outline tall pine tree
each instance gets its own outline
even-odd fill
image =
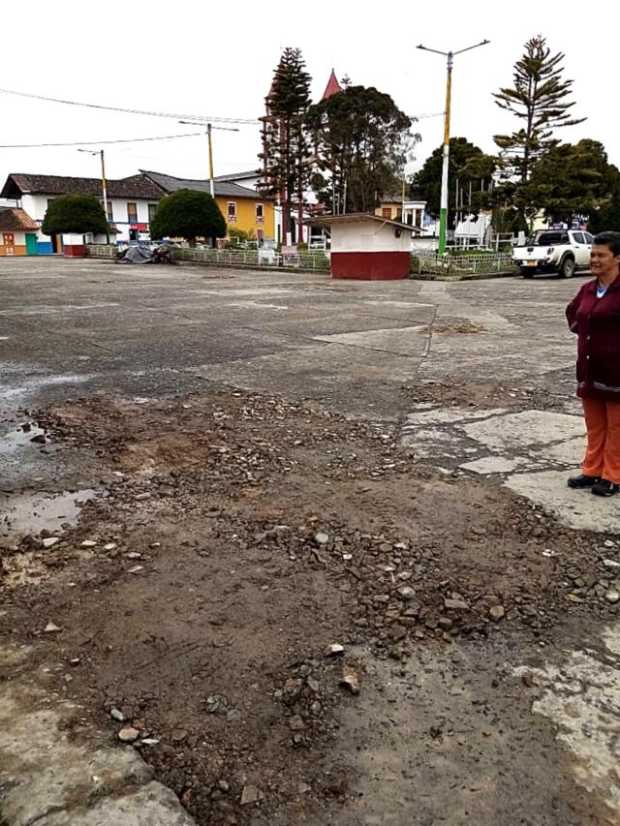
[[[310,175],[311,154],[305,123],[306,113],[310,103],[310,89],[311,77],[307,71],[300,49],[287,47],[284,51],[275,72],[271,88],[266,100],[266,114],[263,120],[263,148],[260,157],[263,163],[263,180],[261,189],[266,194],[277,197],[281,205],[283,240],[285,244],[291,228],[291,215],[294,202],[297,207],[297,239],[301,238],[304,194]]]
[[[411,134],[412,119],[400,111],[390,96],[372,87],[347,85],[342,92],[335,94],[311,107],[308,113],[308,125],[314,136],[317,170],[312,178],[312,185],[320,202],[334,212],[373,212],[384,195],[401,191],[405,167],[409,154],[420,136]]]
[[[563,79],[563,52],[552,55],[545,38],[539,35],[530,39],[525,45],[525,52],[514,66],[513,88],[503,88],[493,95],[498,106],[516,116],[523,124],[520,129],[508,135],[496,135],[494,139],[499,149],[507,177],[526,183],[530,179],[533,163],[559,142],[552,137],[556,129],[582,123],[586,118],[574,118],[570,111],[575,104],[570,99],[573,81]]]

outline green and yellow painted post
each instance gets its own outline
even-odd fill
[[[444,131],[442,177],[441,188],[440,213],[439,248],[439,255],[445,255],[447,246],[448,208],[449,182],[450,131],[452,83],[452,76],[454,57],[465,52],[487,44],[491,41],[486,40],[456,52],[445,52],[428,48],[421,44],[416,48],[444,56],[447,60],[447,73],[446,100],[444,118]]]

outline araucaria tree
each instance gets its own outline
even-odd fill
[[[100,234],[108,234],[108,225],[106,216],[99,200],[95,196],[74,194],[56,198],[49,203],[42,225],[42,232],[47,235],[62,233],[70,233],[83,234],[87,233]]]
[[[311,158],[311,148],[307,136],[306,115],[310,102],[310,75],[306,70],[301,51],[296,48],[285,48],[275,72],[271,88],[266,100],[266,114],[263,119],[263,148],[260,157],[263,163],[263,179],[261,189],[265,194],[275,197],[280,202],[282,209],[282,229],[284,243],[291,229],[291,214],[295,203],[298,211],[298,233],[300,233],[303,216],[304,191],[307,187],[310,176]]]
[[[503,88],[493,95],[498,106],[516,116],[522,125],[518,130],[506,135],[496,135],[494,139],[504,163],[506,177],[525,183],[529,180],[533,165],[537,160],[559,142],[553,137],[556,129],[576,125],[586,119],[573,117],[571,110],[575,104],[571,99],[573,81],[563,78],[564,53],[552,54],[545,37],[539,35],[530,39],[525,45],[525,51],[514,67],[513,87]]]
[[[312,132],[315,145],[317,170],[312,179],[312,186],[320,202],[336,213],[372,212],[385,194],[401,191],[406,161],[410,151],[419,137],[411,133],[412,119],[398,109],[390,95],[380,92],[373,87],[347,85],[343,91],[328,98],[311,107],[308,114],[308,124]]]
[[[210,194],[205,192],[187,189],[182,189],[163,198],[160,202],[150,227],[152,237],[159,239],[166,237],[178,237],[183,238],[193,244],[197,238],[204,238],[213,239],[225,237],[226,233],[226,224],[217,204]]]

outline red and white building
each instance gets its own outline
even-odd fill
[[[331,230],[331,273],[333,278],[342,279],[371,280],[395,280],[409,277],[412,235],[422,233],[420,228],[367,213],[359,213],[323,217],[319,220]]]

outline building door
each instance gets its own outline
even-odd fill
[[[14,233],[9,232],[5,232],[3,235],[3,245],[5,249],[5,255],[15,255],[15,240]]]
[[[26,233],[26,255],[38,255],[38,247],[37,238],[36,234],[32,233]]]

